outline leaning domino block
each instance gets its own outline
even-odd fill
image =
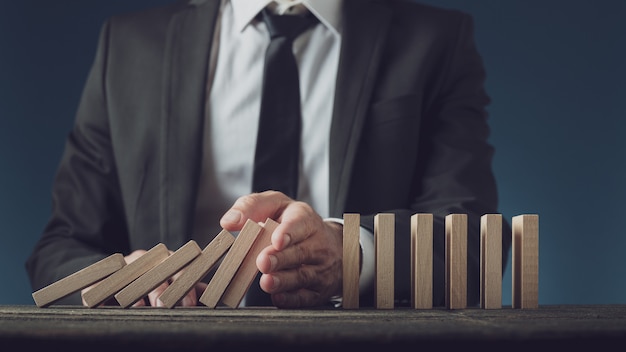
[[[124,257],[120,254],[116,253],[82,269],[37,291],[32,294],[33,299],[38,307],[45,307],[69,295],[85,288],[99,281],[120,269],[125,265]]]
[[[219,302],[227,287],[252,246],[258,235],[261,231],[262,227],[254,221],[248,220],[236,238],[227,254],[213,276],[199,300],[201,303],[210,308],[215,308]]]
[[[202,251],[195,241],[191,240],[172,254],[158,265],[154,267],[113,296],[123,308],[127,308],[139,300],[179,271],[199,254]]]
[[[223,304],[232,308],[237,308],[240,304],[259,271],[256,265],[256,258],[263,249],[271,245],[271,235],[279,224],[271,219],[267,219],[262,230],[257,237],[240,266],[237,272],[229,284],[221,299]]]
[[[222,230],[205,248],[200,255],[193,260],[184,270],[180,276],[170,284],[166,290],[160,295],[158,299],[165,307],[172,308],[208,273],[230,248],[234,240],[234,236],[226,230]]]
[[[106,301],[126,286],[167,258],[170,254],[165,244],[159,243],[145,253],[134,261],[128,264],[105,279],[101,281],[93,287],[82,294],[82,299],[87,306],[92,308],[97,306]]]

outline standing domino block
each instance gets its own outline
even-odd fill
[[[200,255],[193,260],[184,270],[179,277],[174,280],[158,298],[165,307],[172,308],[210,271],[229,249],[234,241],[234,236],[226,230],[222,230],[205,248]]]
[[[361,252],[360,245],[360,214],[344,214],[343,233],[343,284],[342,305],[344,309],[359,309],[359,297],[360,261]]]
[[[87,306],[92,308],[99,305],[107,300],[126,286],[152,268],[157,265],[170,255],[167,248],[164,244],[159,243],[145,253],[134,261],[126,265],[82,294],[82,299]]]
[[[49,285],[39,290],[35,291],[32,295],[35,302],[38,307],[45,307],[69,295],[87,287],[121,269],[125,264],[122,254],[116,253],[105,258]]]
[[[414,214],[411,218],[411,304],[414,309],[432,309],[433,305],[433,214]]]
[[[146,295],[151,291],[167,280],[200,254],[201,250],[194,240],[190,240],[184,245],[156,266],[151,269],[120,291],[114,296],[122,308],[126,308],[130,306]]]
[[[512,242],[512,302],[513,308],[522,309],[538,309],[538,264],[539,252],[538,215],[528,214],[513,217],[512,222],[513,235]]]
[[[395,227],[395,214],[389,213],[383,213],[375,215],[374,220],[375,259],[375,309],[394,309],[394,267]]]
[[[257,237],[241,265],[225,291],[221,299],[223,304],[232,308],[237,308],[240,304],[259,271],[256,265],[256,258],[263,249],[271,245],[271,235],[279,224],[273,220],[268,218],[265,223],[261,232]]]
[[[481,217],[480,240],[480,306],[484,309],[498,309],[502,308],[502,216],[499,214],[486,214]]]
[[[199,300],[201,303],[210,308],[215,308],[223,295],[227,287],[261,231],[263,227],[252,220],[247,220],[244,226],[235,239],[233,244],[213,276]]]
[[[445,274],[446,278],[445,283],[445,295],[446,307],[449,309],[465,309],[467,305],[467,214],[451,214],[446,216],[445,221],[446,248],[445,263]]]

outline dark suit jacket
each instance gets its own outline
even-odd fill
[[[482,61],[475,47],[471,17],[461,12],[434,8],[407,1],[379,0],[345,0],[343,36],[330,141],[330,215],[341,218],[344,212],[361,213],[363,226],[373,229],[373,214],[384,212],[396,213],[395,293],[399,304],[410,300],[409,217],[418,212],[435,214],[434,264],[435,276],[434,289],[435,305],[444,305],[444,216],[453,213],[468,213],[468,303],[472,305],[478,302],[479,254],[479,224],[482,213],[497,213],[497,191],[491,165],[493,149],[487,142],[489,131],[485,106],[490,102],[483,88],[485,76]],[[96,57],[81,99],[74,128],[69,135],[53,188],[53,214],[26,265],[34,290],[54,282],[111,253],[148,249],[161,241],[174,250],[190,239],[200,167],[207,67],[219,0],[189,0],[150,10],[111,18],[103,26]],[[505,231],[503,253],[506,266],[510,240]],[[80,303],[78,294],[64,302]],[[368,306],[372,302],[365,296],[361,303]]]

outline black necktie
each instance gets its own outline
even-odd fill
[[[285,15],[274,15],[265,10],[261,13],[270,34],[271,41],[266,53],[261,106],[253,178],[253,191],[278,190],[295,199],[297,195],[299,170],[301,123],[301,111],[298,70],[292,49],[293,40],[318,21],[315,16]],[[260,272],[246,294],[246,306],[272,306],[271,297],[259,288]]]
[[[259,192],[267,190],[275,190],[280,191],[293,198],[297,197],[299,167],[301,124],[301,110],[299,86],[298,69],[292,50],[292,44],[296,37],[317,22],[315,16],[285,15],[275,15],[265,10],[261,14],[270,34],[271,41],[266,52],[262,91],[262,96],[253,177],[253,192]]]

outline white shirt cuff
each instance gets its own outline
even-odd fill
[[[360,237],[359,241],[362,253],[362,260],[359,281],[359,289],[361,294],[368,292],[373,288],[375,265],[374,235],[368,230],[360,226]],[[326,218],[325,221],[331,221],[343,224],[343,219],[337,218]]]

